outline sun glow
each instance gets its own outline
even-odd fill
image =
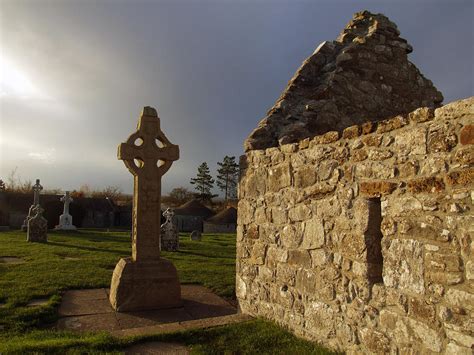
[[[4,57],[0,55],[0,98],[4,98],[7,97],[24,99],[37,98],[43,98],[44,96],[36,86],[32,82],[26,73]]]

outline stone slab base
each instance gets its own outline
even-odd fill
[[[109,301],[109,290],[105,289],[73,290],[65,291],[58,312],[59,318],[56,329],[81,332],[94,331],[107,331],[117,336],[128,336],[149,334],[210,327],[248,320],[250,317],[239,314],[234,306],[204,287],[197,285],[181,285],[181,295],[183,303],[182,307],[164,309],[118,313],[114,311]]]
[[[161,258],[155,261],[135,262],[130,258],[120,260],[117,264],[113,273],[109,299],[114,310],[121,312],[173,308],[182,306],[181,295],[181,289],[176,269],[172,263],[165,259]]]

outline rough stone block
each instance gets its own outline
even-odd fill
[[[372,133],[375,129],[376,127],[376,123],[369,121],[364,123],[361,126],[361,133],[365,135],[366,134]]]
[[[411,180],[407,182],[408,188],[411,193],[437,193],[443,191],[445,187],[444,181],[438,177],[428,177],[426,178],[420,178]]]
[[[351,139],[359,136],[361,128],[357,125],[355,125],[344,129],[342,136],[345,139]]]
[[[417,123],[429,121],[433,119],[434,117],[434,109],[426,107],[421,107],[410,113],[409,113],[408,117],[411,122]]]
[[[457,150],[454,156],[454,162],[464,165],[473,165],[474,163],[474,146],[469,146],[467,147],[461,148]]]
[[[362,194],[371,197],[378,197],[392,193],[396,189],[397,185],[396,183],[385,181],[372,181],[368,182],[361,182],[359,185],[361,195]]]
[[[316,143],[314,144],[328,144],[333,143],[339,140],[339,132],[337,131],[331,131],[319,136],[317,136],[312,140]]]
[[[467,125],[463,127],[460,133],[460,140],[461,144],[465,145],[474,144],[474,125]]]
[[[304,250],[298,249],[296,250],[289,250],[288,253],[288,264],[293,266],[307,268],[311,268],[311,258],[309,253],[308,250]]]
[[[324,245],[325,241],[325,232],[323,224],[321,219],[317,217],[313,217],[312,219],[304,223],[304,229],[303,240],[300,246],[305,249],[313,249],[320,248]]]
[[[267,245],[262,242],[256,241],[253,246],[250,257],[250,261],[251,263],[256,265],[260,265],[264,264],[266,255]]]
[[[466,170],[452,172],[447,175],[446,180],[449,185],[468,185],[473,183],[474,181],[474,168],[469,168],[471,169],[464,169]]]
[[[409,155],[422,155],[426,154],[426,129],[423,127],[410,127],[410,129],[396,132],[395,136],[395,141],[393,145],[393,149],[398,152],[398,156]]]
[[[364,346],[372,352],[380,354],[384,353],[388,353],[390,349],[390,342],[386,335],[380,332],[373,329],[365,328],[360,331],[361,341]]]
[[[408,313],[410,317],[414,317],[419,319],[427,323],[435,321],[436,313],[435,307],[426,303],[425,300],[416,298],[409,298],[409,309]]]
[[[245,175],[244,185],[245,187],[245,196],[251,197],[255,197],[265,193],[265,184],[267,177],[267,170],[262,168],[254,169],[249,169]]]
[[[316,168],[313,166],[303,166],[298,169],[294,174],[295,180],[295,187],[300,188],[305,188],[309,186],[310,186],[316,182]]]
[[[398,168],[400,178],[406,178],[415,176],[418,172],[419,168],[419,166],[418,162],[414,161],[409,161],[409,162],[402,164],[400,164]]]
[[[291,221],[302,221],[311,218],[312,212],[310,208],[307,205],[301,204],[289,210],[288,217],[289,217]]]
[[[377,129],[377,133],[383,133],[391,131],[402,127],[408,124],[408,122],[407,118],[401,115],[399,115],[395,117],[390,119],[378,122]]]
[[[423,256],[423,248],[421,242],[411,239],[393,239],[387,250],[383,253],[384,259],[383,279],[386,286],[400,289],[419,294],[423,294],[425,289],[424,279]]]
[[[281,231],[280,236],[283,246],[290,249],[296,249],[300,245],[303,238],[303,234],[302,227],[301,225],[286,225]]]
[[[362,142],[367,146],[375,147],[379,147],[382,143],[383,137],[383,135],[371,135],[362,138]]]
[[[455,306],[464,307],[472,311],[474,311],[474,294],[459,289],[451,288],[446,292],[446,301],[450,304]]]
[[[354,151],[353,150],[351,157],[353,161],[358,162],[367,159],[368,155],[368,154],[366,149],[359,149]]]
[[[372,149],[368,151],[368,158],[371,160],[380,161],[388,159],[392,157],[393,155],[393,153],[391,151],[387,150],[376,149]]]
[[[290,186],[291,182],[291,173],[290,166],[287,162],[278,166],[270,168],[268,171],[267,186],[269,190],[273,192],[277,192],[283,188]]]
[[[455,133],[453,127],[446,125],[439,125],[431,127],[428,133],[427,146],[428,152],[432,153],[441,152],[448,152],[452,150],[457,144],[457,138]]]
[[[450,342],[446,347],[446,354],[449,355],[472,355],[472,348],[470,348],[462,347],[453,342]]]

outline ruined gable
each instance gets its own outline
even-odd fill
[[[405,114],[419,107],[436,107],[443,101],[442,95],[433,85],[431,81],[425,78],[407,56],[413,48],[401,37],[396,25],[383,15],[365,12],[356,13],[336,41],[322,43],[298,70],[277,102],[246,140],[244,146],[246,151],[267,148],[294,142],[330,131],[342,132],[344,128],[367,121],[377,121],[400,114]]]

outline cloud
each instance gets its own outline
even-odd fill
[[[46,164],[53,164],[56,160],[56,150],[53,148],[46,149],[48,150],[37,152],[32,152],[28,153],[28,156],[33,159],[42,162]]]

